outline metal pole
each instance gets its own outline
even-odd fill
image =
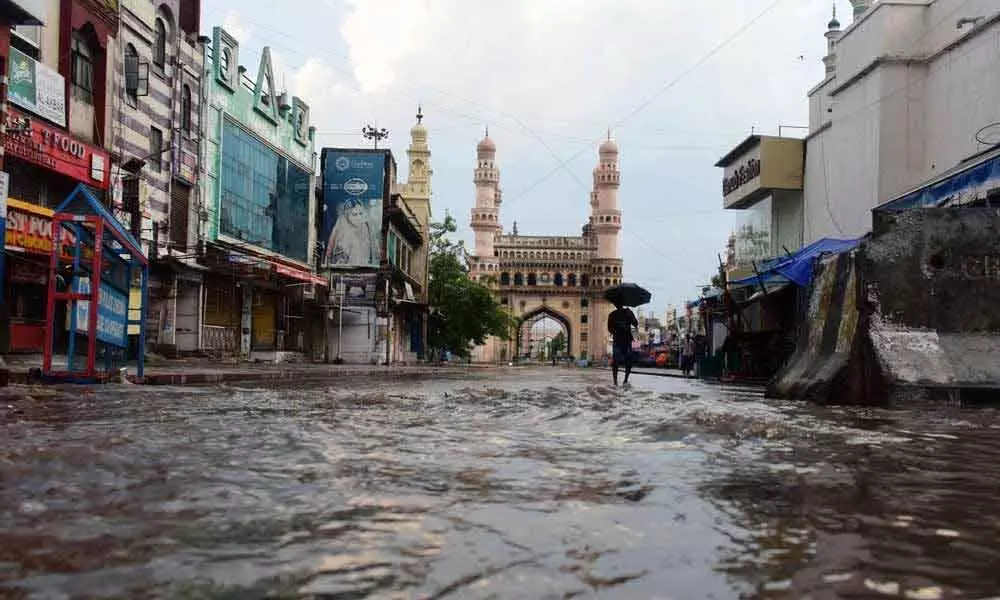
[[[336,363],[341,364],[342,362],[342,321],[343,313],[344,293],[345,291],[342,276],[338,280],[337,288],[338,308],[338,345]]]

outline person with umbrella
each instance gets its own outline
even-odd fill
[[[631,353],[632,337],[632,327],[638,327],[638,322],[635,315],[627,306],[638,306],[649,302],[651,297],[650,293],[637,285],[625,283],[605,291],[605,298],[615,306],[615,310],[608,315],[607,328],[612,338],[612,367],[613,383],[617,387],[619,367],[623,365],[625,371],[623,385],[627,385],[632,366]]]

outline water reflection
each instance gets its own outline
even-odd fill
[[[208,390],[111,388],[94,391],[26,389],[0,404],[0,483],[0,597],[238,597],[545,598],[549,597],[692,598],[984,597],[1000,587],[998,539],[1000,512],[994,500],[1000,422],[993,411],[918,412],[829,409],[765,401],[756,390],[641,377],[630,392],[611,388],[603,375],[544,369],[511,375],[376,383],[353,381],[318,387],[260,391],[235,387]]]

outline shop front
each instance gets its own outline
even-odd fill
[[[208,256],[213,274],[204,278],[204,309],[202,331],[202,346],[205,351],[268,360],[280,358],[279,353],[305,353],[315,341],[310,338],[310,331],[320,328],[309,319],[322,320],[322,314],[313,310],[318,288],[326,285],[326,281],[300,267],[291,265],[266,257],[213,245]]]
[[[6,208],[6,228],[4,239],[7,261],[3,272],[5,308],[2,325],[8,332],[5,348],[0,348],[0,352],[36,353],[43,351],[45,318],[44,309],[47,300],[48,264],[53,242],[52,227],[53,208],[61,204],[79,183],[84,183],[99,195],[108,189],[110,160],[106,151],[76,139],[65,131],[9,106],[6,117],[7,135],[5,139],[5,170],[9,176],[9,197]],[[73,241],[64,236],[61,253],[66,258]],[[55,342],[57,349],[62,342],[60,335]]]
[[[6,265],[4,286],[8,311],[8,343],[7,352],[18,353],[39,353],[43,351],[45,332],[45,308],[47,299],[48,271],[53,242],[52,229],[53,210],[10,198],[7,205],[7,225],[5,235]],[[72,260],[71,249],[74,241],[66,234],[62,241],[62,258]],[[57,347],[65,340],[56,340]]]

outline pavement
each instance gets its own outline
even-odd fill
[[[160,386],[207,385],[226,383],[270,383],[352,377],[380,377],[384,378],[451,375],[482,371],[493,366],[458,364],[382,365],[339,365],[319,363],[258,363],[210,360],[205,358],[175,360],[156,357],[146,361],[143,377],[138,376],[136,362],[124,364],[124,382],[120,372],[111,373],[107,379],[113,382]],[[43,358],[37,355],[9,356],[5,357],[6,367],[0,367],[0,385],[38,382]],[[66,357],[53,358],[53,364],[59,368],[66,364]]]

